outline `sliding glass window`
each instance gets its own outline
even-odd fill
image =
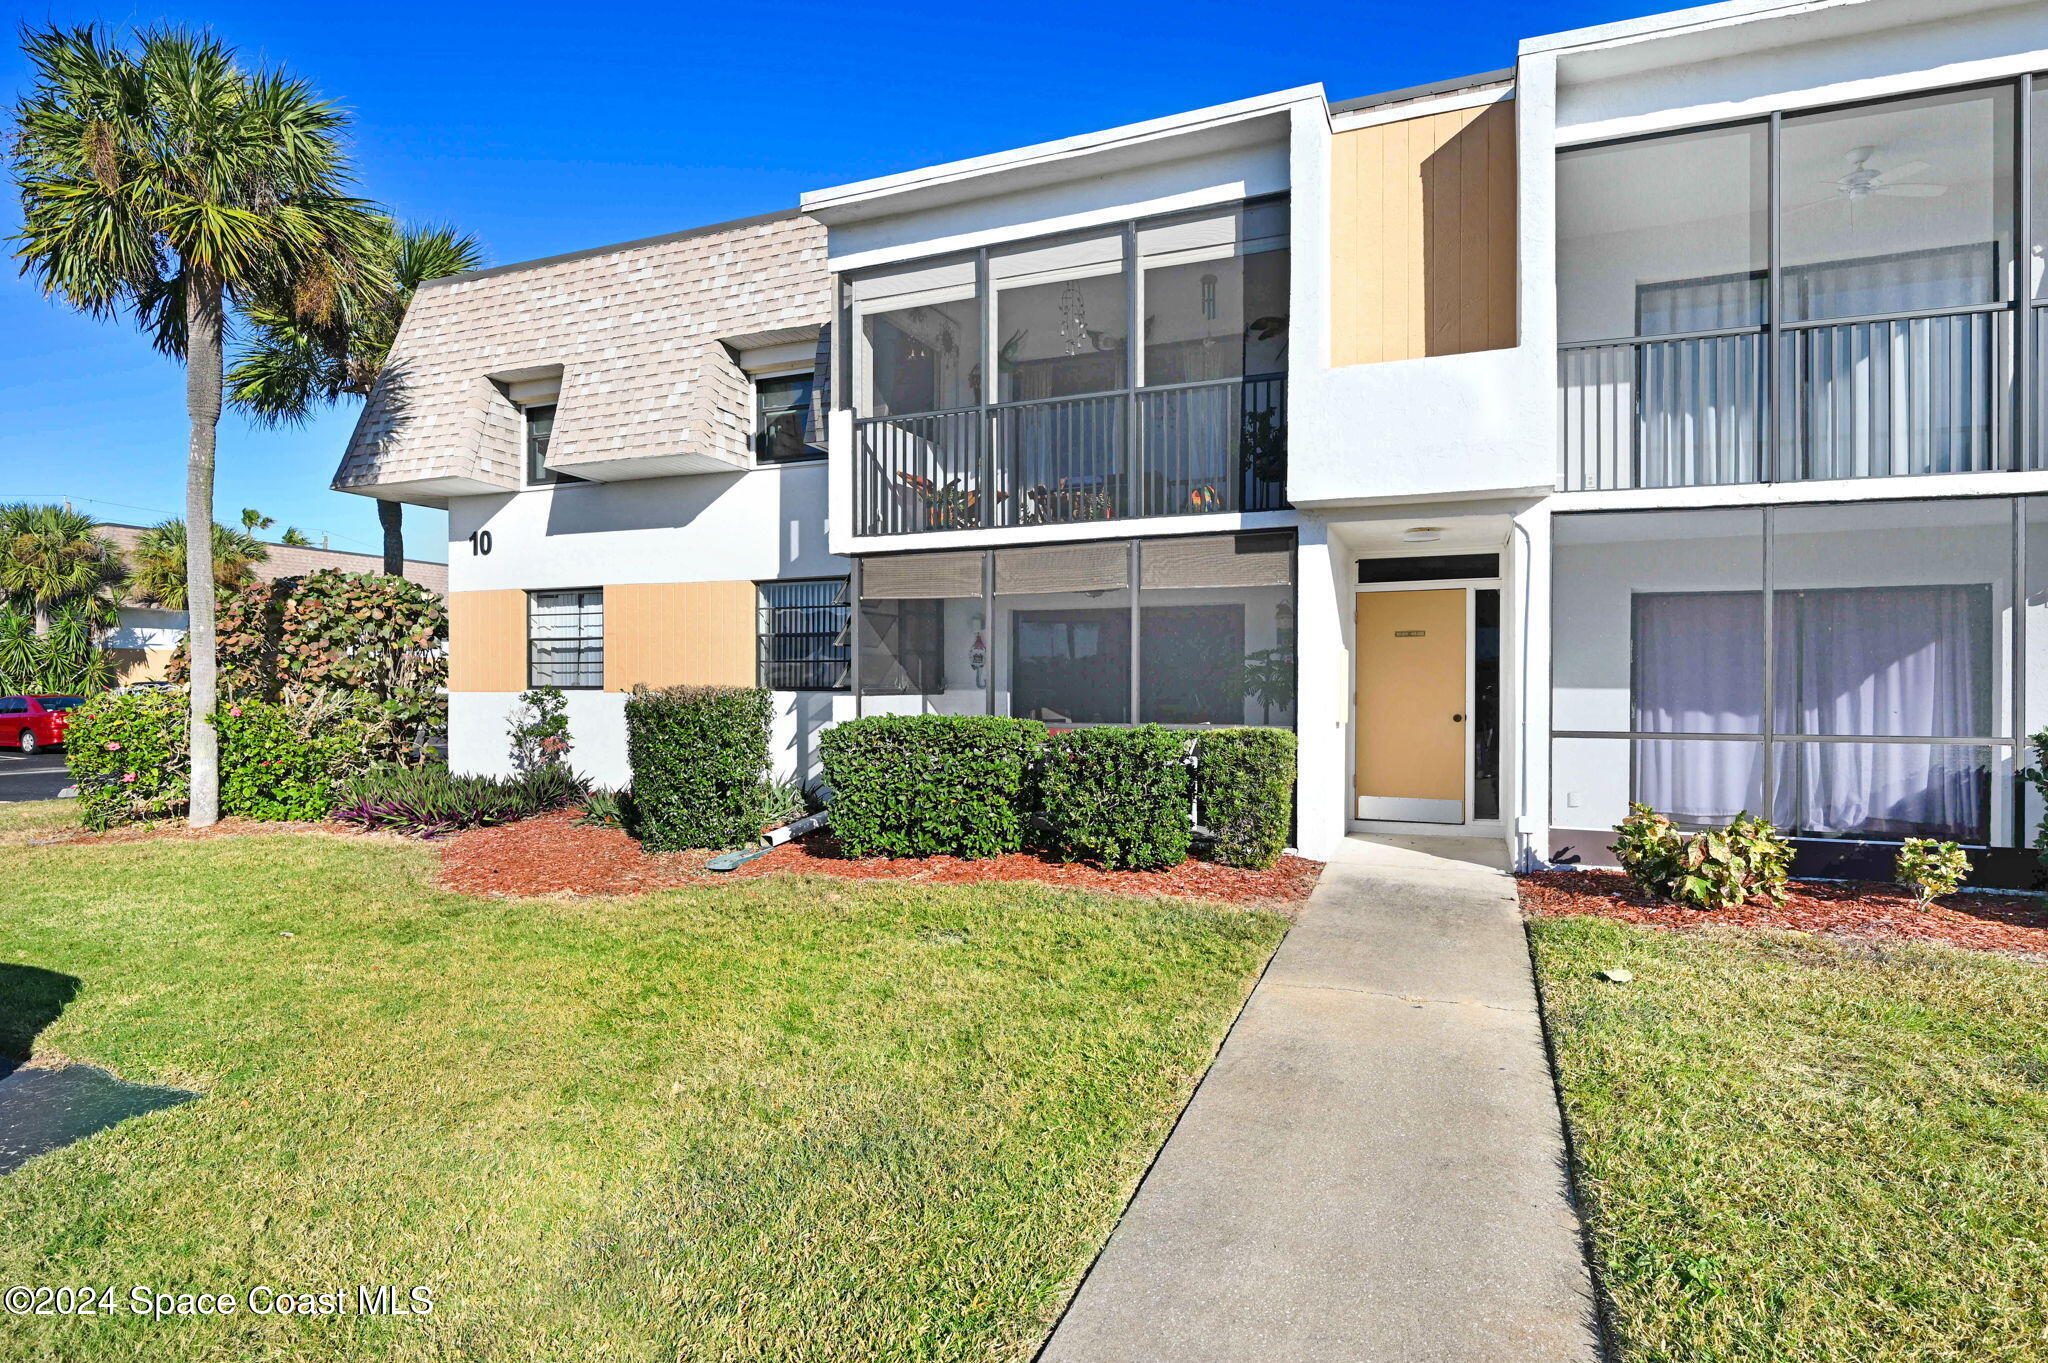
[[[1263,199],[1017,243],[854,275],[849,283],[856,446],[854,496],[858,531],[876,535],[1165,515],[1272,510],[1284,508],[1285,371],[1288,341],[1288,218],[1285,200]]]
[[[1553,658],[1553,821],[1563,828],[1604,829],[1637,800],[1692,826],[1724,825],[1739,810],[1765,813],[1790,834],[1826,838],[1944,837],[1979,843],[2011,838],[2016,725],[2013,500],[1992,499],[1562,516],[1555,521],[1554,619],[1576,623]]]
[[[1558,155],[1560,386],[1564,414],[1561,483],[1567,490],[1972,472],[2008,467],[2018,453],[2011,434],[2017,221],[2018,85],[2003,82],[1569,150]]]
[[[1057,727],[1141,722],[1190,727],[1236,725],[1291,727],[1295,716],[1294,537],[1289,531],[1015,547],[991,552],[900,555],[862,559],[857,614],[862,624],[858,683],[862,713],[997,713],[1038,719]]]

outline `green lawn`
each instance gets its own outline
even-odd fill
[[[620,900],[495,902],[432,891],[425,847],[283,834],[77,847],[0,846],[0,1048],[98,1063],[129,1079],[202,1089],[203,1100],[130,1121],[0,1178],[0,1282],[245,1292],[256,1283],[312,1291],[376,1282],[434,1287],[435,1311],[414,1318],[0,1319],[0,1356],[36,1358],[256,1359],[985,1360],[1026,1358],[1106,1233],[1285,925],[1277,916],[1025,887],[942,888],[774,879]]]
[[[1843,946],[1804,936],[1723,931],[1682,935],[1587,918],[1534,920],[1530,925],[1598,1257],[1625,1363],[1999,1361],[2048,1359],[2048,967],[1932,946]],[[1613,966],[1634,972],[1632,984],[1600,983],[1594,973]]]
[[[77,800],[44,800],[0,803],[0,847],[23,844],[34,837],[51,835],[61,830],[74,830],[78,828]]]

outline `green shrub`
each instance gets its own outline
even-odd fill
[[[1685,835],[1667,818],[1640,804],[1631,804],[1629,817],[1615,827],[1617,855],[1633,884],[1644,893],[1701,910],[1733,908],[1758,895],[1783,902],[1792,855],[1790,844],[1771,823],[1743,811],[1725,827]]]
[[[189,741],[186,696],[169,690],[101,694],[70,712],[65,739],[69,766],[78,786],[81,823],[89,829],[104,829],[119,823],[170,816],[182,812],[188,799]]]
[[[213,721],[220,736],[222,814],[261,820],[319,820],[335,808],[342,783],[366,766],[374,728],[344,705],[318,701],[302,705],[248,700],[226,704]]]
[[[1199,821],[1217,837],[1214,846],[1205,849],[1208,859],[1227,865],[1263,870],[1275,865],[1286,845],[1290,831],[1297,760],[1297,738],[1290,730],[1267,728],[1231,728],[1200,732],[1195,741],[1195,792]]]
[[[577,823],[582,826],[610,828],[625,830],[632,826],[632,806],[630,789],[613,791],[601,788],[592,788],[586,795],[583,812]]]
[[[1617,835],[1613,847],[1622,870],[1639,893],[1652,898],[1666,899],[1677,872],[1679,853],[1687,836],[1667,817],[1640,803],[1631,803],[1628,815],[1613,828]]]
[[[627,741],[638,836],[650,850],[729,847],[749,842],[762,832],[763,782],[769,769],[769,693],[757,688],[679,686],[658,690],[636,688],[626,703]]]
[[[1903,841],[1895,861],[1895,881],[1914,890],[1920,903],[1924,907],[1940,896],[1955,893],[1971,871],[1971,863],[1960,845],[1954,842],[1922,838],[1908,838]]]
[[[584,798],[585,784],[564,764],[552,764],[511,777],[457,776],[444,767],[384,766],[351,779],[343,784],[332,819],[363,828],[433,837],[466,828],[497,825],[562,808]]]
[[[1039,782],[1039,802],[1049,824],[1048,845],[1066,860],[1094,862],[1108,869],[1156,869],[1176,865],[1186,859],[1192,837],[1192,781],[1185,733],[1152,725],[1131,728],[1092,728],[1071,730],[1050,736]]]
[[[986,716],[868,716],[826,729],[820,741],[825,778],[833,793],[832,829],[843,851],[852,856],[924,857],[938,854],[983,859],[1022,849],[1029,774],[1046,743],[1046,727],[1037,721]]]
[[[324,698],[296,704],[246,699],[226,702],[213,718],[219,737],[222,814],[261,820],[315,820],[325,817],[338,801],[340,785],[366,768],[380,727],[373,707]],[[81,822],[92,828],[182,814],[187,805],[189,788],[187,697],[179,692],[152,691],[99,696],[75,711],[67,734],[70,764],[80,788]]]
[[[525,772],[565,760],[573,745],[566,715],[566,697],[560,687],[547,686],[529,690],[522,695],[509,729],[514,770]]]

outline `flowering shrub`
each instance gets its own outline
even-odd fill
[[[346,708],[326,701],[297,706],[261,701],[241,701],[224,706],[214,719],[221,738],[221,809],[224,814],[263,820],[319,820],[336,805],[340,784],[366,767],[372,726]]]
[[[1960,845],[1954,842],[1923,838],[1908,838],[1903,841],[1895,861],[1895,881],[1914,890],[1920,903],[1924,907],[1940,896],[1954,893],[1972,870],[1970,861]]]
[[[336,802],[338,785],[366,767],[374,725],[355,707],[327,700],[298,705],[243,699],[226,703],[213,719],[220,736],[221,808],[223,814],[263,820],[309,820],[323,818]],[[189,766],[187,699],[175,691],[100,695],[73,711],[66,737],[70,764],[79,786],[82,824],[94,829],[182,814],[188,802]]]
[[[82,824],[89,829],[104,829],[116,824],[172,815],[184,810],[189,780],[189,742],[186,697],[174,692],[103,693],[71,711],[65,738],[69,765],[78,786]]]

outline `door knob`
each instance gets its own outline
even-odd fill
[[[1465,716],[1461,713],[1452,715],[1452,721],[1455,723],[1460,723],[1464,722]]]

